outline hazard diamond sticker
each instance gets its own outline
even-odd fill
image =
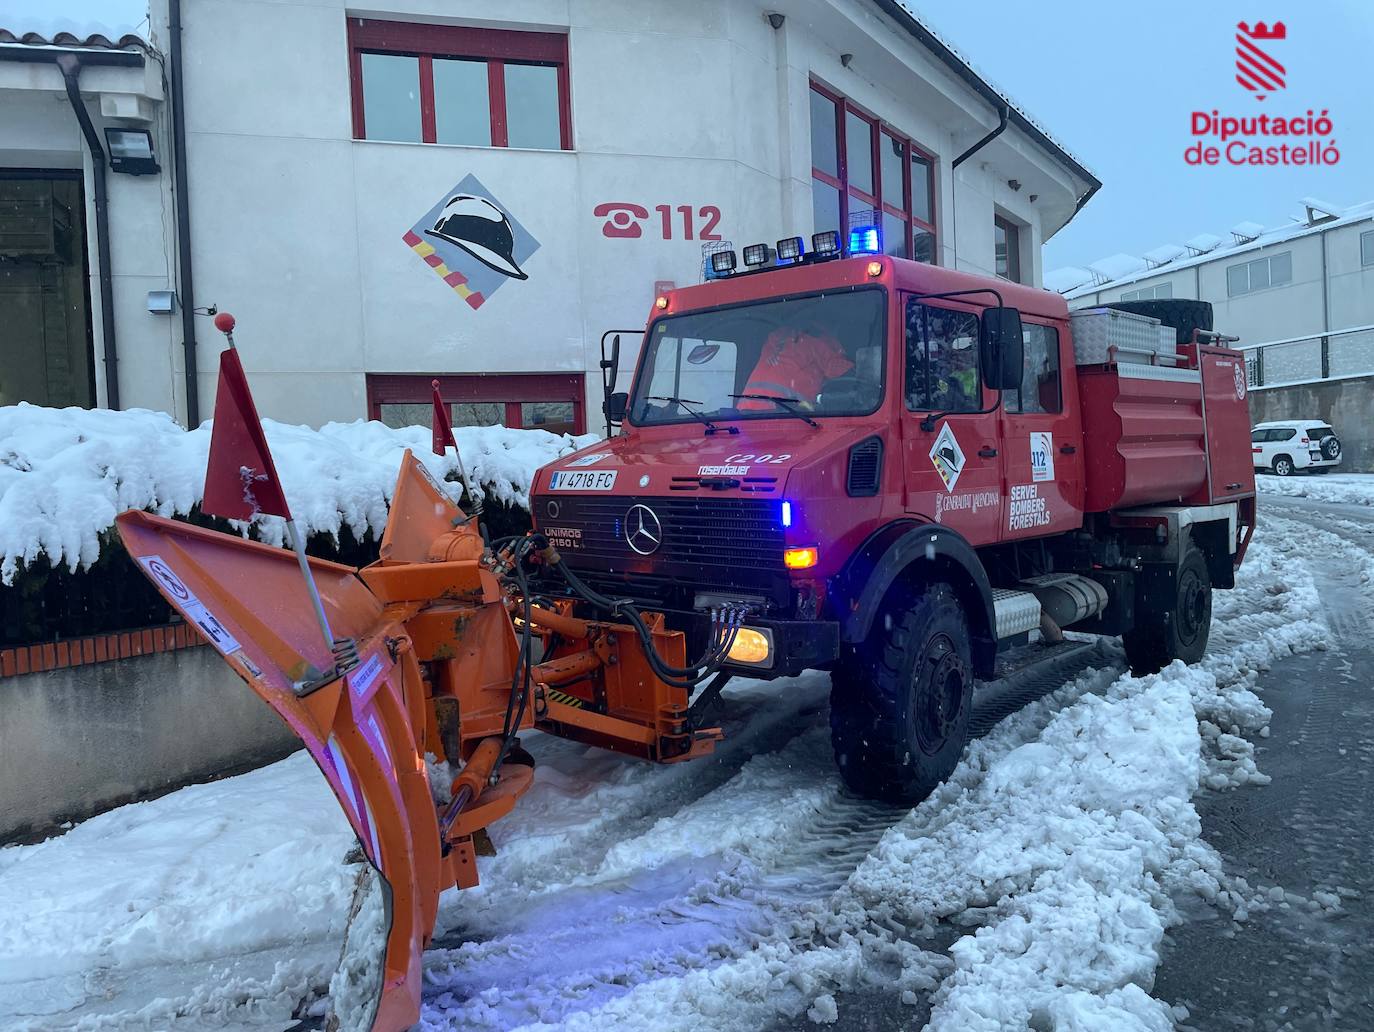
[[[929,453],[933,465],[943,482],[947,491],[954,490],[965,463],[965,456],[950,425],[946,422],[942,425]]]

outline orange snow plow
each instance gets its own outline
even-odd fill
[[[440,892],[477,884],[476,845],[491,824],[510,812],[534,779],[533,759],[519,744],[518,733],[535,729],[660,763],[708,755],[722,735],[717,727],[699,727],[689,704],[691,688],[714,676],[713,693],[727,676],[720,670],[744,613],[722,613],[708,655],[687,665],[683,635],[664,629],[662,617],[599,596],[566,570],[567,598],[534,597],[525,580],[531,571],[558,572],[559,554],[538,534],[489,543],[410,452],[405,453],[378,561],[361,570],[313,559],[308,564],[335,647],[331,652],[314,617],[311,582],[288,551],[131,510],[117,518],[124,545],[161,592],[301,740],[330,785],[368,861],[343,959],[330,991],[334,1028],[394,1030],[410,1027],[420,1016],[421,954],[433,933]]]

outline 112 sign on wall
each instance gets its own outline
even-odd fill
[[[656,221],[662,240],[674,240],[675,224],[680,223],[680,238],[688,240],[718,241],[722,238],[716,230],[721,216],[720,209],[713,205],[702,206],[659,204],[652,209],[659,217]],[[595,206],[593,216],[606,220],[601,227],[603,236],[615,239],[641,239],[645,222],[652,224],[648,207],[630,202],[606,202]]]

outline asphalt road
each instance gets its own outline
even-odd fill
[[[1152,994],[1188,1008],[1179,1030],[1366,1030],[1374,1028],[1374,587],[1360,559],[1374,554],[1374,514],[1370,508],[1264,496],[1263,509],[1280,530],[1305,541],[1332,637],[1327,649],[1282,660],[1261,676],[1259,690],[1273,713],[1269,737],[1257,742],[1256,761],[1272,783],[1196,796],[1206,838],[1223,856],[1227,870],[1270,898],[1272,906],[1235,923],[1213,907],[1194,906],[1187,921],[1171,930]]]

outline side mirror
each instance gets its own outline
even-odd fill
[[[605,414],[609,423],[618,424],[624,420],[628,404],[628,392],[616,392],[608,395],[605,404]]]
[[[1024,348],[1020,310],[1008,307],[991,307],[984,310],[981,321],[980,358],[983,382],[989,389],[998,391],[1017,388],[1021,384]]]

